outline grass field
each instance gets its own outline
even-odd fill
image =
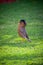
[[[23,3],[19,3],[15,2],[17,3],[4,4],[0,4],[0,65],[43,65],[43,4],[39,2],[40,3],[36,2],[31,2],[25,3],[21,2]],[[17,39],[19,37],[17,31],[18,23],[20,19],[25,19],[27,23],[27,25],[26,29],[30,38],[32,41],[31,43],[30,43],[26,41],[25,42],[19,41],[14,41],[16,37]]]

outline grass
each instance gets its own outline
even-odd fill
[[[40,2],[31,2],[25,3],[21,2],[23,3],[19,2],[20,3],[15,2],[17,3],[4,4],[0,4],[0,65],[43,65],[43,4]],[[14,41],[16,37],[17,39],[19,37],[17,31],[18,23],[20,19],[25,19],[27,23],[27,25],[26,29],[30,38],[32,41],[31,43],[30,43],[26,41],[25,42],[19,41],[14,42],[16,41]]]

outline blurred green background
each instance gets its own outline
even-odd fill
[[[25,0],[21,2],[22,1],[20,1],[12,3],[0,4],[0,65],[43,65],[43,3],[40,1],[34,1],[36,0],[29,1]],[[15,43],[14,39],[19,37],[17,32],[18,24],[18,22],[22,19],[26,20],[27,24],[26,29],[29,36],[32,41],[31,43],[27,42],[28,41],[23,42],[21,41],[16,41]]]

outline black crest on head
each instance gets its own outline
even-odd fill
[[[20,20],[20,24],[21,23],[23,22],[26,26],[26,21],[24,20]]]

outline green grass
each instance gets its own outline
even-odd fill
[[[20,3],[19,3],[15,2],[17,3],[4,4],[0,4],[0,65],[43,65],[43,4],[42,3],[34,2],[22,3],[24,2]],[[32,41],[31,43],[30,43],[26,41],[24,42],[20,41],[16,41],[15,43],[14,39],[19,37],[17,31],[18,23],[20,19],[25,19],[27,23],[27,25],[26,29],[29,36]]]

